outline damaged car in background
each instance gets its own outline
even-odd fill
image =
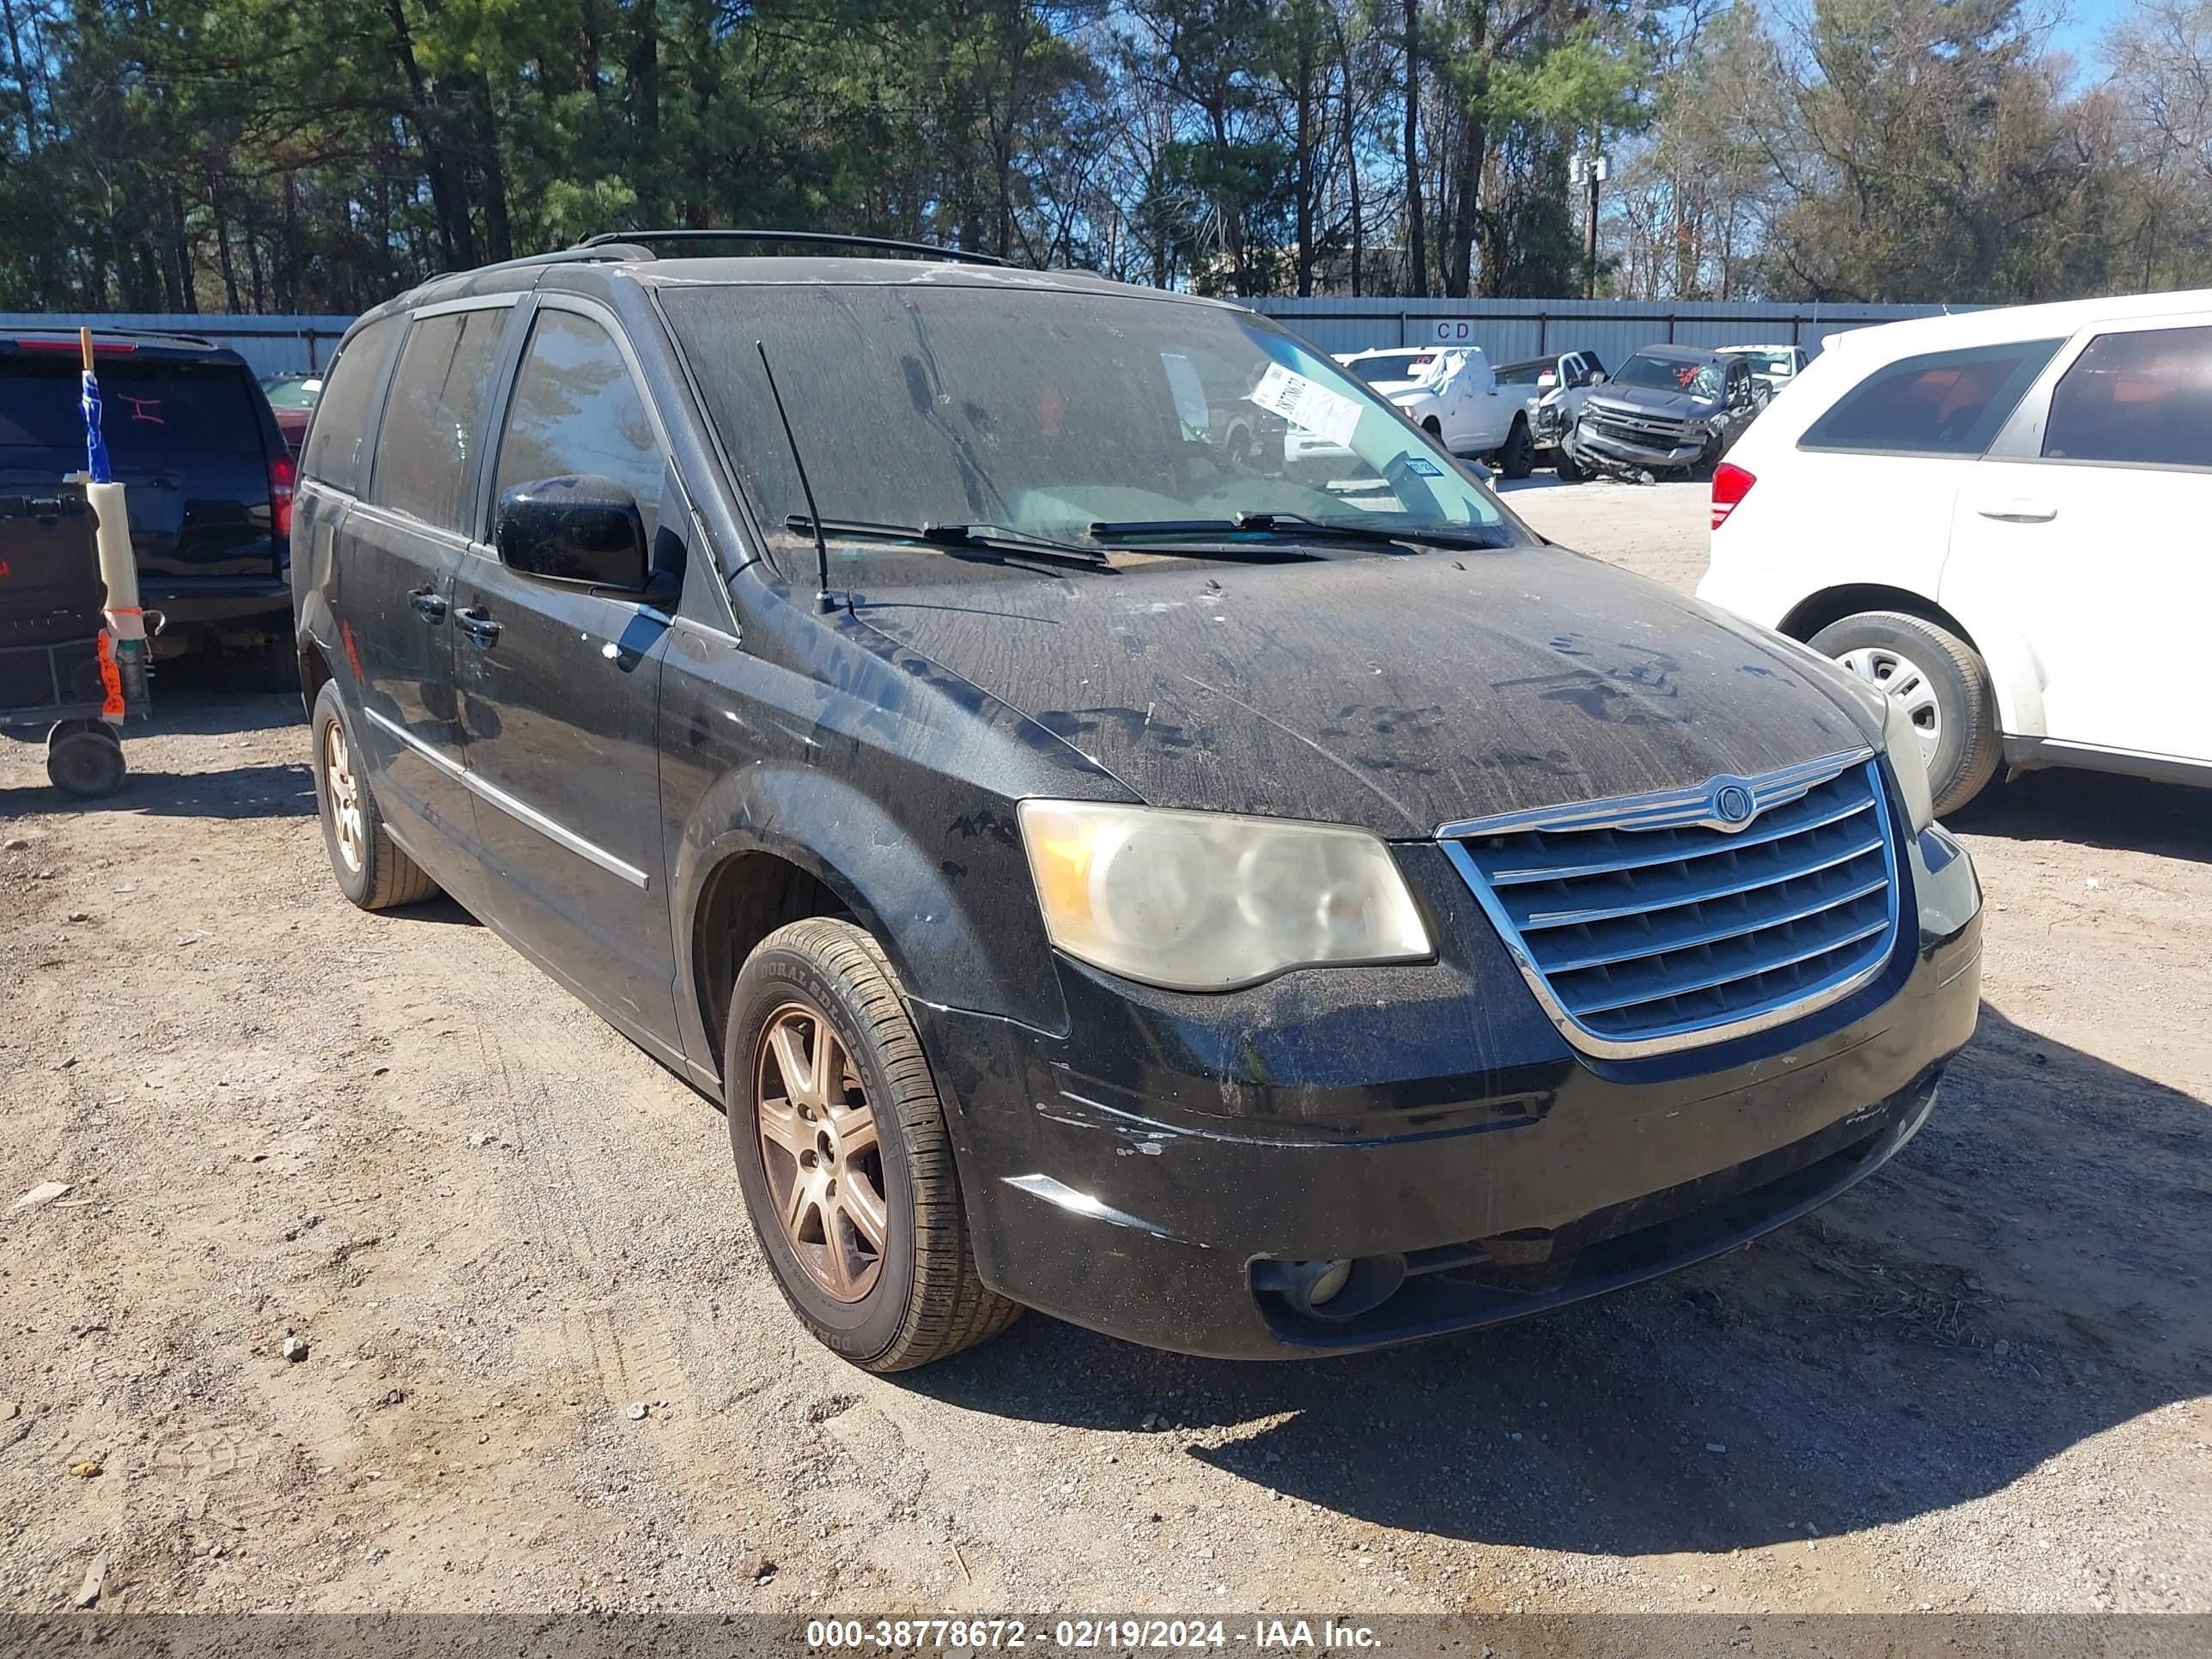
[[[1339,356],[1337,361],[1443,443],[1454,456],[1492,465],[1506,478],[1527,477],[1534,463],[1534,444],[1524,395],[1500,384],[1480,347],[1470,346],[1376,349]],[[1301,455],[1317,453],[1316,447],[1292,434],[1293,448]]]
[[[1594,474],[1645,483],[1662,475],[1688,477],[1715,466],[1768,402],[1771,395],[1746,358],[1685,347],[1658,345],[1644,348],[1626,361],[1602,385],[1586,394],[1560,440],[1560,477],[1569,480]]]
[[[1533,465],[1538,468],[1559,465],[1559,442],[1593,386],[1602,384],[1607,377],[1604,363],[1596,352],[1584,349],[1499,367],[1496,372],[1498,383],[1509,395],[1519,396],[1534,445]]]
[[[343,343],[307,448],[294,577],[316,790],[335,884],[368,910],[450,895],[725,1111],[740,1207],[797,1322],[855,1365],[887,1372],[938,1360],[1001,1332],[1025,1305],[1139,1342],[1217,1357],[1325,1355],[1468,1329],[1564,1304],[1711,1256],[1803,1213],[1884,1166],[1929,1120],[1942,1068],[1975,1028],[1981,900],[1966,852],[1934,821],[1921,745],[1897,702],[1815,653],[1532,533],[1403,410],[1287,331],[1230,304],[902,246],[881,257],[665,258],[654,233],[627,233],[571,253],[441,277],[368,313]],[[1274,446],[1231,447],[1224,392],[1340,453],[1319,482]]]

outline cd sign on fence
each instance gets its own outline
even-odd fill
[[[1437,345],[1468,345],[1476,343],[1477,325],[1472,319],[1442,318],[1426,319],[1430,331],[1424,343]]]

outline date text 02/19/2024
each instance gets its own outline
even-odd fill
[[[1110,1618],[1036,1620],[1007,1618],[947,1616],[921,1619],[836,1619],[810,1620],[805,1628],[806,1645],[812,1651],[948,1648],[967,1650],[1036,1647],[1075,1651],[1146,1650],[1161,1650],[1220,1649],[1234,1645],[1256,1650],[1364,1651],[1377,1648],[1380,1640],[1370,1626],[1320,1620],[1255,1618],[1247,1629],[1221,1619]]]

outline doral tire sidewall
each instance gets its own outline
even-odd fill
[[[914,1183],[902,1112],[872,1030],[849,1004],[844,981],[797,951],[773,947],[757,953],[742,969],[732,1000],[724,1050],[726,1107],[733,1157],[753,1231],[787,1302],[825,1344],[847,1358],[866,1366],[893,1347],[905,1326],[917,1271]],[[841,1303],[816,1289],[775,1215],[759,1141],[754,1091],[757,1048],[764,1026],[778,1009],[797,1000],[821,1012],[854,1063],[877,1126],[890,1224],[878,1283],[861,1302]]]

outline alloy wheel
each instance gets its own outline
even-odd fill
[[[1847,651],[1836,659],[1841,665],[1902,704],[1917,734],[1924,759],[1932,766],[1942,733],[1942,709],[1933,681],[1915,662],[1887,647],[1859,647]]]
[[[815,1285],[837,1302],[857,1303],[871,1293],[879,1276],[890,1227],[878,1127],[852,1059],[823,1014],[804,1003],[780,1006],[763,1028],[756,1059],[755,1100],[760,1150],[770,1197],[792,1251]]]
[[[359,784],[350,765],[349,750],[340,722],[331,719],[325,726],[323,742],[326,794],[339,854],[349,872],[359,872],[363,864],[365,834]]]

